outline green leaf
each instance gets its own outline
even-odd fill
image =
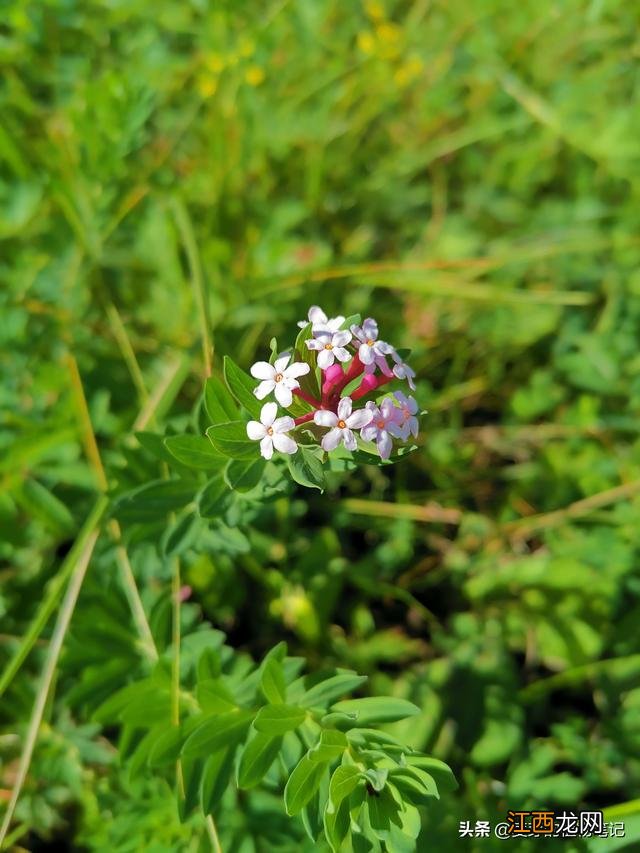
[[[377,833],[383,833],[388,831],[392,822],[399,826],[401,825],[399,814],[399,805],[395,800],[388,789],[386,788],[367,798],[367,803],[371,828]]]
[[[204,518],[218,518],[223,515],[230,503],[232,497],[227,485],[222,478],[218,476],[210,480],[200,492],[197,498],[199,514]]]
[[[219,750],[211,755],[206,761],[202,775],[200,794],[200,802],[202,810],[205,815],[212,814],[215,808],[228,788],[233,770],[233,764],[235,752],[234,748]]]
[[[196,689],[196,697],[203,711],[208,714],[218,713],[220,714],[231,711],[237,708],[237,704],[231,692],[221,678],[208,678],[199,682]]]
[[[172,456],[185,466],[199,470],[213,470],[222,467],[225,463],[225,456],[219,452],[215,450],[210,440],[203,436],[189,435],[180,435],[176,436],[170,436],[164,439],[165,446]]]
[[[299,445],[298,450],[295,454],[287,455],[287,462],[292,478],[301,485],[308,487],[317,488],[323,492],[325,485],[325,481],[322,463],[312,450]]]
[[[275,658],[271,658],[266,661],[261,674],[260,688],[264,696],[269,703],[273,705],[284,703],[286,695],[286,687],[283,668],[281,662]]]
[[[458,784],[452,771],[447,764],[435,758],[431,757],[416,755],[407,755],[406,760],[408,765],[420,768],[426,772],[435,780],[438,790],[445,793],[457,790]]]
[[[312,761],[306,754],[295,767],[285,787],[284,795],[285,807],[288,815],[296,815],[315,794],[326,771],[326,763]]]
[[[331,711],[352,714],[357,714],[358,725],[368,725],[374,723],[382,723],[393,722],[417,715],[421,712],[415,704],[403,699],[388,697],[369,697],[360,699],[344,700],[331,706]]]
[[[249,726],[253,714],[248,711],[232,711],[218,715],[208,716],[198,725],[187,739],[183,747],[182,754],[186,756],[206,755],[228,746],[232,743],[241,740]]]
[[[172,726],[165,731],[157,738],[149,755],[148,762],[150,767],[155,768],[166,766],[175,763],[179,758],[184,737],[184,733],[181,727],[177,726]]]
[[[312,337],[311,328],[310,323],[299,331],[294,345],[293,354],[293,361],[309,364],[310,368],[309,373],[299,378],[300,388],[319,401],[321,396],[320,381],[320,372],[317,366],[317,355],[307,347],[305,341]]]
[[[35,479],[27,478],[17,492],[16,497],[21,505],[26,508],[29,513],[38,517],[55,533],[59,535],[69,535],[75,528],[75,521],[67,506],[47,488]]]
[[[219,377],[208,377],[205,383],[204,396],[204,405],[208,416],[212,424],[217,424],[237,420],[239,416],[239,412],[234,399],[225,385]]]
[[[363,676],[350,672],[343,672],[335,675],[316,684],[307,690],[300,700],[300,704],[306,707],[326,707],[335,699],[356,689],[367,681],[367,676]]]
[[[193,542],[197,535],[199,524],[197,517],[190,511],[179,517],[169,524],[162,536],[160,544],[160,550],[164,557],[169,558],[185,551]]]
[[[261,479],[266,465],[266,461],[260,457],[256,459],[240,460],[233,459],[228,462],[224,472],[224,479],[229,488],[241,492],[248,492],[257,486]]]
[[[281,704],[267,705],[260,709],[253,722],[253,726],[257,731],[269,733],[271,735],[283,734],[296,728],[303,723],[306,717],[306,711],[302,708]]]
[[[360,784],[364,784],[364,778],[362,772],[358,767],[351,765],[342,765],[335,770],[331,777],[329,788],[329,798],[333,812],[337,810],[345,797],[348,797],[355,788]]]
[[[325,835],[333,853],[338,853],[343,849],[343,843],[349,834],[351,820],[350,822],[349,800],[345,798],[336,810],[325,809],[324,814],[324,823]]]
[[[260,458],[260,450],[257,442],[250,440],[247,435],[246,425],[242,420],[229,423],[211,426],[207,430],[207,436],[215,449],[227,457],[233,459],[242,459],[255,460]]]
[[[238,367],[235,363],[229,356],[225,356],[223,369],[225,381],[231,393],[242,407],[255,419],[259,419],[260,412],[263,404],[256,398],[253,392],[257,386],[257,382],[250,376]]]
[[[119,518],[129,521],[155,521],[164,519],[170,512],[174,512],[182,508],[193,500],[198,486],[193,481],[181,480],[160,480],[152,481],[136,489],[119,496],[116,500],[114,511]]]
[[[415,805],[422,804],[433,798],[439,799],[439,794],[437,786],[432,776],[419,768],[408,766],[392,770],[390,779],[405,798]]]
[[[344,733],[336,729],[323,729],[320,736],[320,739],[316,745],[310,749],[308,753],[309,757],[312,761],[322,761],[329,762],[339,757],[348,747],[348,742]]]
[[[239,788],[251,788],[258,784],[263,778],[275,760],[282,745],[282,736],[258,732],[246,744],[241,754],[237,775],[237,783]]]

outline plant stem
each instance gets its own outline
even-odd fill
[[[216,824],[211,814],[206,817],[206,826],[214,853],[222,853],[222,849],[217,831]]]
[[[0,697],[3,694],[36,642],[58,602],[63,588],[74,568],[89,539],[97,528],[108,506],[108,501],[106,497],[100,496],[79,532],[74,544],[64,560],[57,574],[49,583],[46,595],[12,659],[9,662],[0,679]]]
[[[117,519],[111,519],[108,524],[108,528],[116,547],[116,559],[121,572],[124,588],[131,610],[133,619],[145,653],[154,661],[159,658],[127,553],[122,542],[121,530]],[[101,458],[92,424],[77,362],[72,353],[67,353],[66,360],[70,375],[75,406],[80,421],[85,452],[95,475],[98,487],[101,492],[108,492],[108,482]]]
[[[197,244],[188,211],[182,202],[174,198],[171,205],[178,230],[187,256],[200,328],[205,372],[205,377],[211,377],[213,345],[211,338],[206,284],[204,280]]]
[[[95,523],[90,532],[86,535],[80,555],[73,565],[73,569],[52,637],[33,708],[12,792],[0,831],[0,849],[4,848],[4,842],[11,823],[16,806],[26,778],[33,754],[40,726],[63,643],[99,532]],[[102,498],[103,503],[102,512],[106,506],[106,498]]]
[[[303,391],[301,387],[296,389],[294,389],[293,393],[303,399],[312,406],[316,409],[320,409],[323,404],[312,396]]]

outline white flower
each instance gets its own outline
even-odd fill
[[[378,326],[376,322],[373,318],[367,318],[361,327],[355,324],[351,326],[351,332],[360,342],[359,350],[358,354],[361,362],[366,365],[373,365],[382,361],[388,370],[388,367],[384,356],[391,354],[394,351],[392,346],[385,342],[378,340]]]
[[[418,405],[415,399],[411,396],[407,397],[401,391],[395,391],[394,396],[399,404],[398,424],[389,424],[389,430],[391,434],[406,441],[410,434],[417,438],[419,427],[416,415],[418,411]]]
[[[366,404],[366,408],[372,413],[372,420],[361,431],[361,437],[366,441],[376,441],[379,454],[382,459],[388,459],[393,446],[390,429],[394,429],[399,426],[401,411],[396,407],[391,399],[387,397],[382,402],[379,408],[371,401]]]
[[[321,444],[324,451],[330,451],[336,448],[342,442],[347,450],[353,451],[357,448],[356,440],[353,430],[362,428],[368,424],[373,416],[372,412],[365,408],[352,412],[352,400],[348,396],[341,399],[338,405],[337,414],[327,410],[317,410],[314,415],[314,423],[331,429],[323,438]]]
[[[262,380],[254,391],[255,396],[259,399],[263,399],[274,390],[278,402],[286,408],[292,404],[292,390],[300,387],[297,377],[307,374],[311,368],[307,363],[297,362],[287,366],[291,356],[286,354],[278,357],[273,365],[263,361],[257,362],[251,366],[250,372],[253,377]]]
[[[323,331],[328,331],[333,332],[339,330],[345,319],[344,315],[333,318],[328,318],[325,312],[318,306],[313,306],[309,309],[308,316],[308,320],[298,321],[298,328],[305,328],[310,322],[312,325],[312,333]]]
[[[393,370],[393,374],[400,379],[407,379],[410,389],[415,391],[416,387],[413,381],[416,375],[415,371],[406,363],[405,363],[397,352],[393,349],[392,356],[395,363]]]
[[[352,357],[345,347],[351,340],[352,336],[349,331],[343,330],[334,332],[328,331],[319,331],[315,338],[307,340],[306,343],[308,349],[318,351],[317,363],[320,368],[326,369],[332,365],[336,358],[343,363],[347,361]]]
[[[248,421],[246,428],[248,437],[253,440],[260,440],[260,453],[266,460],[272,457],[274,448],[283,453],[292,454],[297,451],[297,443],[290,437],[286,433],[295,427],[295,422],[289,415],[275,419],[278,409],[276,402],[268,402],[261,409],[260,421]]]

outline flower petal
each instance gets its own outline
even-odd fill
[[[317,410],[314,414],[314,422],[320,426],[329,427],[335,427],[338,421],[338,417],[334,412],[326,410]]]
[[[344,362],[351,360],[351,354],[345,348],[341,347],[334,347],[333,354],[339,361]]]
[[[279,418],[278,418],[273,422],[272,427],[274,433],[282,433],[287,432],[295,428],[295,422],[293,418],[289,416],[284,416]]]
[[[276,402],[269,402],[264,405],[261,410],[260,420],[265,427],[270,427],[275,420],[278,409]]]
[[[345,420],[351,415],[352,409],[352,401],[350,397],[343,397],[339,402],[337,410],[338,418]]]
[[[362,428],[361,432],[361,436],[363,440],[368,441],[372,441],[376,439],[378,432],[378,427],[374,424],[369,424]]]
[[[292,404],[293,398],[291,388],[283,382],[278,382],[275,387],[275,396],[280,405],[286,408]]]
[[[347,450],[354,451],[357,449],[357,444],[355,436],[353,432],[349,429],[343,429],[343,439],[344,445]]]
[[[253,364],[250,369],[250,373],[254,378],[264,380],[272,380],[276,372],[272,365],[265,361],[260,361]]]
[[[386,430],[381,430],[378,435],[377,442],[377,447],[381,458],[386,460],[390,456],[393,445],[391,437]]]
[[[285,369],[284,373],[287,378],[291,377],[294,378],[302,376],[307,374],[310,370],[310,364],[303,362],[295,362]]]
[[[317,358],[318,366],[322,369],[326,369],[331,366],[334,362],[335,358],[335,350],[330,350],[322,349],[319,353]]]
[[[285,354],[278,356],[274,363],[274,369],[276,374],[284,373],[287,366],[291,358],[291,354]]]
[[[348,427],[351,429],[359,429],[364,426],[365,426],[371,422],[373,418],[373,414],[370,410],[364,409],[359,409],[345,419]]]
[[[334,428],[327,433],[323,438],[321,444],[322,448],[326,451],[334,450],[340,443],[342,438],[343,430],[338,428]]]
[[[339,315],[339,316],[329,319],[326,323],[326,327],[331,331],[336,331],[340,329],[345,320],[344,316]]]
[[[394,353],[394,349],[391,345],[384,341],[376,341],[375,348],[378,353],[384,355],[389,355]]]
[[[260,444],[260,451],[262,456],[266,459],[271,459],[273,452],[273,440],[270,435],[266,435],[262,440]]]
[[[319,339],[306,339],[305,343],[308,349],[314,351],[323,349],[324,345]]]
[[[263,438],[266,434],[266,427],[261,423],[257,421],[249,421],[246,426],[247,436],[252,440],[259,440]]]
[[[267,395],[271,393],[276,386],[275,380],[268,379],[261,382],[254,390],[254,394],[259,400],[264,399]]]
[[[353,336],[363,343],[366,342],[366,335],[361,327],[356,324],[350,326],[350,330]]]
[[[375,355],[372,348],[366,343],[362,343],[359,348],[359,352],[358,354],[361,362],[366,365],[372,364],[374,360]]]
[[[326,323],[328,319],[324,311],[318,306],[314,305],[309,309],[308,316],[309,322],[315,324]]]
[[[297,443],[289,436],[283,433],[277,433],[273,435],[273,444],[278,451],[288,454],[292,454],[296,452],[298,448]]]
[[[344,346],[350,342],[352,338],[351,332],[346,330],[341,330],[334,333],[333,336],[332,343],[334,347],[340,347]]]
[[[362,328],[367,340],[376,340],[378,336],[378,325],[376,321],[372,318],[366,318],[363,323]]]

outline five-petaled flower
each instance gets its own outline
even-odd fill
[[[399,354],[395,350],[391,353],[395,364],[393,368],[393,374],[398,378],[407,380],[412,392],[417,389],[413,380],[416,375],[415,371],[405,362],[404,362]]]
[[[391,453],[393,444],[392,439],[393,431],[399,424],[400,411],[394,404],[390,397],[386,397],[378,407],[372,400],[366,404],[366,408],[372,413],[372,419],[361,431],[361,438],[366,441],[375,441],[381,459],[388,459]]]
[[[291,354],[285,354],[277,358],[273,365],[267,362],[262,361],[254,363],[250,369],[251,375],[255,378],[262,380],[254,391],[255,396],[259,399],[263,399],[273,391],[278,402],[286,408],[292,404],[292,391],[300,387],[297,378],[310,372],[310,366],[303,362],[295,362],[289,365]]]
[[[391,424],[389,430],[394,436],[406,441],[410,434],[417,438],[419,428],[417,416],[418,410],[418,405],[415,399],[411,396],[407,397],[400,391],[395,391],[394,396],[399,404],[399,420],[397,424]]]
[[[318,306],[313,306],[309,309],[308,316],[308,320],[298,321],[298,328],[305,328],[310,322],[312,325],[312,333],[323,331],[329,331],[331,332],[338,331],[344,322],[345,316],[338,316],[334,318],[329,318],[323,310]]]
[[[260,441],[260,453],[266,460],[271,459],[274,449],[287,454],[294,454],[297,450],[297,444],[287,433],[295,427],[295,423],[292,417],[288,416],[276,418],[278,408],[276,403],[270,402],[264,405],[261,410],[260,421],[248,421],[246,428],[248,437],[253,440]]]
[[[351,331],[353,335],[360,343],[358,351],[359,359],[366,367],[366,372],[370,372],[376,365],[388,375],[389,368],[385,356],[392,354],[394,350],[392,346],[385,342],[378,339],[378,326],[376,322],[373,318],[366,318],[361,327],[355,324],[351,326]]]
[[[316,333],[314,338],[306,341],[308,349],[318,351],[317,362],[319,367],[325,370],[329,367],[334,364],[335,359],[344,362],[351,360],[351,355],[346,347],[351,341],[352,337],[351,332],[345,330],[335,331],[320,331]]]
[[[330,428],[322,439],[321,446],[326,452],[335,449],[342,442],[347,450],[353,451],[358,447],[353,430],[360,429],[370,422],[373,414],[369,409],[365,408],[352,412],[352,398],[346,397],[341,399],[337,407],[337,413],[326,410],[317,410],[314,415],[314,422],[321,426]]]

